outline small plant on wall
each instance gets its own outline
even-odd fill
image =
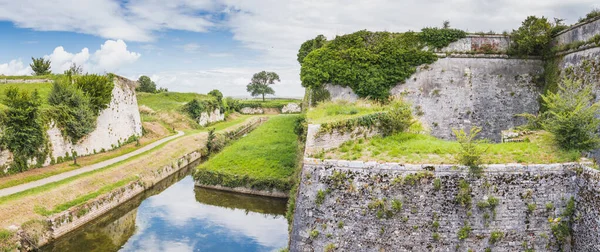
[[[484,143],[484,140],[476,140],[477,135],[482,129],[478,127],[472,127],[468,134],[463,130],[458,130],[454,129],[453,131],[461,147],[461,151],[457,154],[456,158],[459,163],[463,165],[468,166],[470,170],[473,174],[478,175],[482,172],[482,154],[486,152],[487,149],[484,149],[481,145],[481,143]]]

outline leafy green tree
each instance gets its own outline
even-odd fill
[[[114,87],[114,82],[109,76],[105,76],[93,74],[85,74],[87,75],[80,76],[75,79],[75,86],[82,91],[89,99],[90,107],[94,113],[94,115],[98,115],[100,111],[107,108],[112,98],[112,91]]]
[[[189,102],[183,106],[183,111],[187,113],[191,118],[196,119],[200,118],[202,112],[206,111],[206,106],[201,102],[196,99],[193,99],[193,100]]]
[[[11,168],[15,169],[20,172],[24,171],[28,169],[28,160],[33,157],[38,157],[38,163],[43,161],[43,155],[39,155],[41,150],[46,142],[46,135],[41,118],[40,111],[41,102],[37,89],[32,93],[25,91],[20,91],[16,88],[12,87],[6,90],[5,95],[4,103],[7,107],[2,116],[2,124],[3,128],[0,142],[14,155],[14,160]]]
[[[156,84],[147,76],[143,75],[144,76],[140,76],[138,80],[139,86],[140,87],[136,88],[136,91],[140,92],[155,93],[157,92]]]
[[[51,68],[50,66],[51,62],[50,60],[46,60],[42,57],[38,58],[37,59],[32,57],[32,62],[30,65],[31,69],[34,71],[34,75],[40,76],[41,75],[46,75],[51,74]]]
[[[273,84],[276,82],[280,82],[279,76],[275,72],[271,72],[261,71],[261,72],[254,74],[251,81],[247,86],[247,91],[251,93],[252,96],[257,96],[262,95],[262,100],[265,101],[265,94],[275,94],[275,92],[269,85]]]
[[[297,59],[300,64],[302,64],[305,57],[311,52],[322,47],[327,41],[326,37],[323,35],[319,35],[315,38],[310,40],[305,41],[301,46],[297,55]]]
[[[95,129],[96,125],[96,117],[93,108],[95,107],[90,103],[90,99],[85,95],[83,91],[79,89],[71,83],[63,81],[61,82],[58,81],[53,84],[53,88],[49,95],[48,100],[49,104],[52,105],[51,113],[58,127],[63,133],[69,137],[72,143],[75,143]]]
[[[600,110],[600,103],[594,101],[594,95],[592,91],[592,85],[582,85],[581,81],[575,81],[571,79],[564,79],[558,86],[558,92],[542,95],[542,99],[546,106],[547,110],[544,114],[544,119],[542,122],[542,127],[553,134],[560,147],[565,149],[590,150],[598,147],[600,143],[600,139],[598,135],[598,129],[600,126],[600,120],[598,117]]]
[[[530,55],[541,56],[549,43],[551,39],[552,26],[548,20],[544,17],[539,18],[535,16],[529,16],[522,23],[521,27],[517,30],[513,30],[511,35],[512,41],[510,52],[512,54],[525,56]]]
[[[216,98],[218,102],[218,103],[222,103],[223,95],[219,90],[215,89],[211,91],[207,94],[210,95]]]

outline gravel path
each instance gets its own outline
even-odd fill
[[[19,185],[7,188],[0,189],[0,197],[6,196],[44,185],[78,175],[105,167],[127,159],[137,155],[148,151],[159,145],[176,138],[184,135],[184,132],[178,131],[177,135],[170,136],[157,141],[147,145],[139,149],[129,153],[111,159],[70,171],[66,172],[42,179]]]

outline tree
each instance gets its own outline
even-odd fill
[[[449,20],[445,20],[444,22],[443,20],[443,29],[449,29],[450,27],[450,22]]]
[[[45,132],[41,119],[40,110],[41,103],[37,90],[32,93],[25,91],[20,91],[16,88],[13,87],[6,89],[4,103],[7,107],[2,118],[3,133],[0,139],[1,145],[5,147],[14,155],[14,160],[11,167],[20,172],[24,171],[28,169],[28,160],[33,157],[39,154],[46,141]],[[43,157],[37,156],[38,162],[43,162]]]
[[[138,80],[139,86],[140,87],[136,88],[136,91],[140,92],[155,93],[157,92],[156,85],[148,76],[142,75],[144,76],[140,76]]]
[[[223,95],[219,90],[215,89],[211,91],[207,94],[210,95],[216,98],[219,104],[223,103],[222,102]]]
[[[40,76],[41,75],[46,75],[51,74],[50,65],[51,61],[50,60],[46,60],[42,57],[38,58],[37,59],[32,57],[32,62],[30,65],[31,69],[34,71],[34,75]]]
[[[582,85],[581,81],[576,81],[569,79],[564,79],[558,86],[558,92],[542,95],[542,101],[546,104],[547,110],[544,114],[544,119],[542,122],[542,127],[553,134],[558,145],[564,149],[572,149],[584,151],[596,148],[600,143],[600,138],[597,133],[600,126],[600,120],[598,117],[600,110],[600,103],[594,101],[594,95],[592,91],[592,85]]]
[[[310,40],[305,41],[301,46],[297,55],[297,59],[300,64],[304,63],[303,62],[303,59],[311,52],[322,47],[327,41],[326,37],[323,35],[319,35],[315,38]]]
[[[518,30],[513,30],[511,37],[513,42],[511,46],[511,54],[522,55],[524,56],[529,55],[541,56],[551,39],[552,26],[548,20],[544,17],[539,18],[535,16],[528,16],[521,26]]]
[[[53,106],[51,112],[58,127],[64,135],[70,137],[71,142],[75,143],[95,129],[96,125],[96,120],[93,107],[90,103],[90,99],[84,94],[84,92],[69,82],[55,82],[51,91],[48,97],[48,103]]]
[[[275,94],[275,91],[268,85],[274,84],[275,81],[280,82],[279,76],[275,72],[271,72],[261,71],[261,72],[254,74],[251,81],[247,86],[247,91],[251,93],[252,96],[257,96],[262,95],[262,100],[265,101],[265,94]]]

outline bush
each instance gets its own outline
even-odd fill
[[[463,130],[453,130],[454,133],[461,147],[460,151],[457,155],[457,161],[461,164],[469,167],[473,172],[477,173],[479,172],[479,168],[482,162],[482,154],[486,151],[478,145],[484,141],[475,139],[477,135],[482,129],[478,127],[472,127],[468,134]]]
[[[511,37],[513,42],[509,51],[513,55],[527,56],[528,55],[541,56],[549,43],[551,39],[552,26],[544,16],[540,18],[533,16],[529,16],[524,22],[523,20],[521,27],[517,30],[513,30]]]
[[[80,76],[75,79],[75,86],[83,92],[88,98],[90,107],[95,115],[98,115],[100,111],[107,108],[112,98],[112,91],[114,87],[113,80],[108,76],[104,76],[92,74],[85,74],[87,75]]]
[[[83,92],[68,82],[54,82],[52,90],[49,95],[48,100],[49,104],[53,106],[51,109],[51,113],[59,129],[61,129],[64,135],[70,137],[71,142],[75,143],[95,129],[96,125],[96,117],[94,111],[95,105],[91,104],[90,99],[85,96]]]
[[[384,135],[391,135],[395,133],[402,132],[406,131],[414,122],[411,105],[400,100],[395,100],[389,105],[389,109],[387,113],[382,117],[381,121],[381,126]]]
[[[597,132],[600,125],[600,121],[597,117],[599,113],[600,103],[593,103],[594,97],[592,90],[592,85],[582,85],[581,81],[576,81],[569,79],[564,79],[558,86],[558,92],[541,96],[547,110],[545,113],[545,118],[542,123],[542,127],[553,134],[557,143],[561,148],[569,150],[573,149],[582,151],[589,150],[596,148],[600,142]]]
[[[590,21],[598,17],[600,17],[600,9],[593,9],[592,11],[586,14],[586,16],[579,19],[578,22],[585,22]]]
[[[426,43],[430,46],[434,48],[440,49],[449,45],[450,43],[466,37],[466,32],[457,29],[441,28],[423,28],[419,34],[420,39]]]
[[[28,169],[28,160],[33,157],[36,157],[39,164],[45,160],[46,153],[44,153],[43,148],[47,140],[43,122],[41,118],[40,109],[41,102],[37,90],[32,93],[25,91],[20,91],[14,87],[6,89],[4,103],[7,107],[2,116],[2,133],[0,140],[2,146],[6,148],[13,154],[14,160],[10,167],[19,172],[24,171]]]
[[[211,91],[207,94],[214,97],[217,101],[217,102],[221,103],[222,101],[223,95],[219,90],[215,89]]]

